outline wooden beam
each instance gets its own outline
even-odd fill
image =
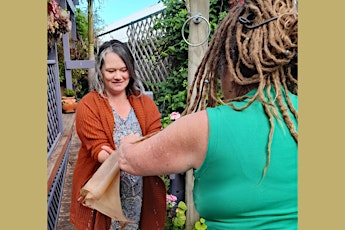
[[[189,23],[189,42],[190,44],[188,50],[188,87],[190,88],[194,78],[194,75],[205,53],[208,46],[207,38],[209,30],[208,26],[209,14],[209,0],[190,0],[190,9],[191,17],[198,15],[200,15],[205,18],[207,22],[203,19],[199,18],[196,23],[192,18]],[[186,171],[185,186],[185,196],[187,208],[186,217],[186,230],[190,230],[193,229],[195,222],[199,220],[199,215],[195,208],[193,198],[193,193],[194,181],[193,170]],[[201,44],[199,46],[194,46],[193,44]],[[191,99],[195,98],[192,95]],[[203,41],[207,41],[202,44]]]
[[[190,20],[189,25],[189,43],[194,44],[199,44],[206,40],[206,42],[198,46],[193,46],[189,45],[188,54],[188,86],[190,87],[194,78],[194,75],[207,49],[208,45],[207,39],[208,37],[208,23],[203,19],[199,18],[200,23],[194,23],[194,19]],[[209,20],[209,0],[190,0],[190,5],[191,17],[195,16],[199,14],[208,20]]]
[[[69,61],[65,61],[65,68],[69,70],[74,69],[85,69],[94,68],[95,66],[95,60],[67,60]]]

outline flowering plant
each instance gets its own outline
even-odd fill
[[[165,230],[183,230],[185,226],[186,220],[186,215],[187,207],[185,203],[186,202],[180,201],[179,202],[176,208],[176,205],[177,197],[171,194],[167,195],[166,194],[167,212],[167,218],[165,228]],[[194,230],[205,230],[207,229],[207,225],[205,223],[205,219],[201,218],[200,219],[200,220],[195,222],[193,229]]]
[[[170,115],[170,120],[172,120],[173,121],[178,119],[179,117],[180,119],[180,113],[178,112],[172,112]]]
[[[68,12],[60,7],[59,3],[58,3],[54,0],[47,0],[48,7],[47,12],[47,25],[48,41],[48,45],[53,45],[56,40],[60,38],[61,38],[62,34],[66,33],[71,31],[72,23],[70,19],[70,16]]]
[[[173,112],[168,116],[163,118],[162,121],[162,125],[164,129],[166,127],[174,121],[180,118],[181,116],[179,112]]]
[[[171,194],[167,195],[169,194],[166,194],[166,198],[167,208],[170,209],[174,208],[174,207],[176,204],[177,197]]]
[[[171,194],[166,194],[166,205],[167,203],[166,217],[165,230],[169,230],[173,228],[173,223],[172,221],[175,215],[175,211],[174,209],[176,205],[176,203],[177,197]]]
[[[187,208],[184,202],[182,201],[179,202],[177,208],[176,205],[177,198],[176,196],[171,194],[167,194],[166,196],[167,210],[167,216],[166,221],[165,230],[176,230],[183,229],[186,219],[185,212]]]

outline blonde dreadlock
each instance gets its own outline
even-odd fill
[[[262,104],[270,124],[269,140],[267,146],[267,159],[263,174],[264,176],[270,161],[271,145],[274,128],[274,119],[277,115],[277,108],[281,111],[284,120],[294,140],[298,143],[298,134],[288,112],[289,110],[297,120],[299,115],[293,107],[287,91],[297,94],[297,33],[298,15],[294,0],[268,0],[246,1],[242,4],[238,4],[234,6],[220,24],[214,35],[207,51],[197,70],[188,95],[187,107],[183,114],[192,113],[209,107],[213,107],[217,104],[226,104],[217,96],[218,88],[218,79],[226,67],[241,92],[247,92],[250,87],[255,85],[258,89],[255,95],[249,98],[249,102],[242,108],[235,107],[231,101],[241,101],[247,98],[244,94],[226,102],[236,110],[243,110],[250,106],[255,100],[259,100]],[[272,86],[276,93],[275,98],[269,97]],[[288,106],[283,102],[285,97]],[[266,91],[268,98],[264,97]],[[277,107],[273,102],[277,101]]]

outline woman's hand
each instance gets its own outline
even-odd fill
[[[103,149],[99,152],[98,157],[98,161],[101,163],[103,163],[114,150],[112,149],[108,146],[102,146],[101,148]]]

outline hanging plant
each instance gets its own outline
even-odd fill
[[[47,25],[48,45],[50,46],[54,45],[55,42],[62,37],[62,34],[66,33],[71,31],[72,23],[70,19],[70,16],[67,10],[63,9],[55,0],[48,0],[47,2],[48,6],[47,15]]]

